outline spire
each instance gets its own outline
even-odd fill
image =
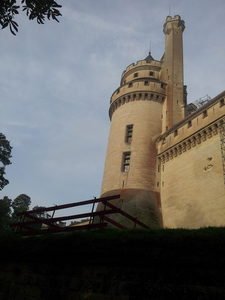
[[[146,56],[145,60],[148,61],[154,60],[154,59],[151,54],[151,51],[149,51],[149,53],[147,57]]]

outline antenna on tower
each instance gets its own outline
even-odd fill
[[[149,46],[149,53],[151,53],[152,48],[151,50],[152,43],[151,45],[151,41],[150,39]]]
[[[169,7],[169,16],[171,16],[171,6],[172,6],[170,2]]]

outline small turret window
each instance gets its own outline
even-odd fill
[[[132,87],[133,85],[132,81],[131,83],[128,84],[128,87]]]
[[[208,114],[207,110],[204,110],[203,113],[203,118],[205,118],[209,115]]]
[[[134,78],[138,77],[138,73],[134,73]]]
[[[192,121],[190,120],[189,120],[187,126],[189,129],[192,125]]]
[[[224,98],[220,100],[220,107],[224,106],[225,104],[225,99]]]
[[[126,126],[125,141],[126,143],[131,144],[133,133],[133,124],[130,124]]]
[[[154,72],[152,71],[150,71],[149,74],[150,76],[154,76]]]
[[[122,167],[121,169],[123,169],[120,171],[124,172],[128,172],[130,167],[130,164],[131,152],[124,152],[122,158]]]
[[[144,85],[149,85],[149,81],[144,81]]]

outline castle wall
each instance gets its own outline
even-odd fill
[[[190,228],[195,228],[209,226],[225,226],[225,189],[223,175],[222,160],[220,144],[220,135],[217,134],[191,149],[169,161],[162,165],[161,176],[161,196],[163,219],[164,227],[175,228],[179,227]]]
[[[223,162],[221,147],[221,131],[225,113],[224,92],[217,99],[194,115],[188,118],[176,126],[169,132],[161,137],[158,146],[158,162],[159,172],[157,180],[161,194],[161,200],[163,220],[164,227],[175,228],[181,227],[188,228],[195,228],[209,226],[225,226],[225,190],[223,168],[224,160]]]
[[[204,128],[212,123],[211,130],[212,132],[218,124],[216,125],[215,121],[221,118],[225,115],[225,91],[224,93],[219,94],[211,104],[202,107],[202,109],[191,115],[176,125],[170,130],[168,131],[160,137],[160,141],[158,144],[158,153],[161,154],[168,151],[168,149],[185,140],[187,145],[191,141],[191,137],[198,132],[199,137],[206,135]]]

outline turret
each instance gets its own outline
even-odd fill
[[[165,36],[165,53],[162,62],[162,78],[167,84],[167,95],[166,100],[163,107],[163,132],[170,128],[175,124],[180,121],[185,117],[185,112],[186,100],[184,87],[183,68],[183,32],[185,28],[184,22],[179,15],[173,16],[175,17],[167,16],[163,29]]]
[[[155,139],[161,132],[161,120],[162,104],[165,99],[166,84],[160,80],[161,62],[156,60],[149,54],[146,58],[128,66],[121,76],[120,86],[115,91],[112,95],[110,102],[109,114],[111,121],[111,126],[109,136],[101,194],[102,197],[117,194],[121,194],[121,200],[117,205],[133,216],[141,220],[150,227],[157,227],[161,226],[160,200],[159,194],[156,190],[156,154]]]
[[[156,159],[157,155],[156,144],[157,137],[170,128],[185,117],[186,93],[183,82],[183,46],[182,37],[184,29],[184,23],[179,16],[172,17],[168,16],[164,25],[165,41],[165,53],[160,61],[154,59],[151,53],[144,59],[130,65],[126,68],[121,77],[120,85],[111,96],[110,103],[109,114],[111,122],[104,172],[101,195],[102,197],[120,194],[120,201],[116,204],[131,215],[140,220],[150,227],[158,227],[162,226],[160,195],[159,176],[160,166],[156,167]],[[118,219],[115,215],[116,221],[123,221]],[[99,205],[98,209],[102,209]]]

